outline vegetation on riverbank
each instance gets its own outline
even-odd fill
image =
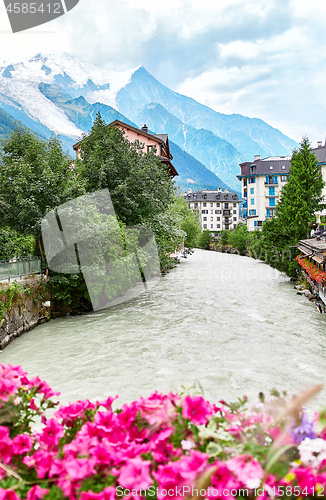
[[[69,155],[64,152],[58,139],[42,140],[26,129],[18,127],[4,144],[0,156],[0,259],[7,259],[16,255],[37,254],[43,257],[43,271],[48,268],[41,238],[41,221],[48,212],[66,202],[88,193],[108,188],[123,235],[123,227],[137,225],[151,228],[155,236],[159,254],[161,271],[166,272],[176,264],[176,258],[170,257],[183,241],[189,247],[195,246],[201,231],[199,221],[180,197],[174,183],[167,172],[159,157],[152,152],[144,152],[141,143],[132,145],[125,138],[123,132],[115,127],[107,127],[99,113],[89,135],[84,137],[80,145],[80,158],[73,163]],[[55,305],[68,311],[92,309],[84,279],[81,274],[58,274],[49,270],[49,288]]]
[[[312,421],[301,406],[322,387],[317,386],[291,399],[274,391],[269,399],[260,392],[259,403],[249,406],[246,396],[232,404],[221,400],[216,404],[212,404],[200,395],[187,393],[165,395],[156,392],[147,398],[143,397],[114,411],[112,405],[116,397],[109,397],[102,402],[79,401],[59,408],[51,418],[47,418],[45,411],[58,405],[52,399],[59,395],[37,377],[29,378],[22,368],[0,365],[1,386],[0,391],[0,497],[4,500],[69,500],[116,500],[122,497],[152,498],[158,500],[183,498],[195,500],[200,497],[211,499],[244,498],[275,498],[284,495],[288,498],[322,496],[326,485],[326,428],[325,411],[315,415]],[[33,431],[31,424],[41,417],[42,426]]]

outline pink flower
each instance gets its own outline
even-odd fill
[[[0,500],[20,500],[16,493],[14,491],[0,488]]]
[[[156,425],[158,428],[162,425],[170,427],[176,415],[176,409],[173,395],[169,396],[165,395],[155,392],[148,398],[141,398],[135,402],[136,407],[140,412],[142,417],[146,418],[146,420],[152,425]],[[173,404],[170,398],[171,396],[173,399]]]
[[[12,450],[12,442],[9,436],[9,431],[8,427],[0,426],[0,457],[3,459],[4,463],[8,464],[11,460],[13,451]]]
[[[162,492],[162,490],[172,490],[175,494],[168,497],[172,499],[179,498],[183,498],[182,491],[180,495],[176,488],[190,487],[193,486],[195,479],[207,466],[207,461],[208,455],[197,451],[192,451],[190,456],[182,456],[180,460],[159,466],[157,473],[153,472],[153,476],[158,483],[159,488],[158,497],[159,500],[163,500],[165,497]]]
[[[210,403],[200,396],[193,396],[195,397],[186,396],[183,402],[182,407],[183,407],[182,412],[183,417],[187,419],[188,418],[196,425],[206,424],[208,420],[213,414],[214,410],[212,405]]]
[[[212,486],[210,488],[208,498],[221,498],[225,500],[229,499],[234,500],[234,496],[231,495],[231,490],[239,488],[241,484],[238,479],[234,477],[234,476],[225,463],[221,462],[214,462],[213,467],[217,466],[216,471],[212,474],[211,479]]]
[[[130,459],[126,464],[121,467],[119,477],[119,484],[123,487],[129,489],[148,489],[153,482],[149,474],[151,462],[143,460],[139,457],[135,457],[137,458]]]
[[[118,397],[118,395],[117,395],[114,397],[109,396],[106,400],[99,402],[97,400],[96,404],[97,408],[98,406],[102,406],[104,407],[108,410],[112,410],[112,405],[113,401],[117,399]]]
[[[68,427],[72,427],[77,419],[78,418],[85,418],[85,410],[90,409],[94,409],[96,405],[87,400],[82,401],[78,401],[69,405],[65,407],[61,407],[54,415],[58,418],[62,418],[62,423]]]
[[[251,489],[258,488],[264,475],[264,471],[258,461],[250,455],[242,455],[228,460],[227,459],[226,464],[230,471],[232,471],[237,478],[247,487]]]
[[[30,435],[26,434],[21,434],[17,436],[12,440],[13,448],[13,454],[21,454],[28,453],[31,449],[33,445],[33,440]]]
[[[49,493],[50,490],[48,489],[43,489],[41,488],[37,485],[35,485],[28,491],[27,496],[27,500],[38,500],[42,499],[45,494]]]
[[[115,500],[116,494],[116,488],[112,487],[106,487],[102,492],[96,493],[95,493],[91,491],[86,492],[82,492],[81,496],[81,500]]]
[[[64,465],[65,469],[70,477],[74,480],[78,480],[83,479],[88,476],[92,474],[96,474],[94,467],[96,461],[84,458],[77,459],[70,457],[64,461]]]
[[[35,402],[35,399],[33,398],[31,398],[30,402],[30,406],[31,410],[37,411],[40,409],[36,406]]]
[[[58,446],[60,438],[64,437],[64,427],[56,420],[53,418],[48,420],[44,429],[42,433],[37,436],[37,439],[40,444],[43,445],[45,444],[47,449],[52,449],[57,446]]]
[[[56,396],[60,395],[60,392],[57,392],[53,391],[45,381],[41,381],[39,377],[34,377],[29,381],[28,388],[37,387],[37,391],[38,393],[42,393],[44,397],[44,399],[48,399],[54,396]]]
[[[38,450],[31,456],[25,456],[23,459],[23,463],[29,467],[35,467],[36,465],[37,474],[39,478],[43,479],[49,471],[52,463],[53,457],[51,453],[42,450]]]
[[[17,388],[17,384],[11,380],[9,380],[2,378],[4,379],[0,379],[0,400],[4,401],[8,401],[9,397],[13,394],[14,394]]]

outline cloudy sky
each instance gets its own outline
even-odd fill
[[[88,62],[114,70],[123,70],[142,65],[161,82],[173,90],[194,98],[220,112],[228,114],[235,113],[262,119],[298,142],[305,133],[316,147],[316,140],[325,140],[326,130],[326,4],[325,0],[210,0],[167,0],[163,2],[143,0],[80,0],[77,6],[66,15],[39,27],[20,33],[12,34],[2,0],[0,0],[0,61],[11,62],[47,49],[71,52]]]

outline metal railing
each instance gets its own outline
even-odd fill
[[[6,262],[0,261],[0,281],[9,281],[15,278],[21,278],[24,276],[34,274],[41,274],[41,259],[36,257],[32,258],[22,258],[18,258],[14,261]]]

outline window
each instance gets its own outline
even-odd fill
[[[203,194],[202,197],[203,199],[207,199],[207,195],[205,194]]]
[[[269,187],[269,194],[270,196],[274,196],[275,194],[275,187],[273,186],[274,187]]]
[[[271,170],[273,170],[273,166],[272,165],[268,168]]]
[[[233,207],[236,208],[237,204],[235,203],[233,203]]]
[[[215,210],[215,214],[218,214],[220,212],[217,210]]]
[[[233,217],[233,221],[237,221],[237,218],[235,217]]]
[[[217,210],[217,213],[220,214],[221,214],[222,211],[221,210]]]
[[[207,221],[207,217],[203,217],[203,221]]]
[[[154,145],[150,145],[148,146],[147,147],[147,151],[148,153],[153,151],[155,147]]]
[[[207,214],[208,212],[208,210],[202,210],[202,214]]]
[[[255,172],[256,168],[256,165],[251,165],[250,168],[250,172]]]
[[[236,214],[238,212],[235,210],[233,210],[233,214]]]
[[[250,194],[254,194],[254,188],[250,188]]]
[[[220,207],[220,203],[216,203],[216,207]]]
[[[224,205],[225,210],[226,209],[230,208],[229,207],[228,205],[230,204],[226,203]]]
[[[251,177],[250,179],[249,177],[249,184],[255,183],[255,177]]]
[[[194,205],[196,209],[198,207],[198,203],[196,203]]]
[[[250,199],[251,205],[254,205],[254,198],[252,198]]]
[[[284,182],[287,180],[287,176],[283,175],[281,177],[281,181]]]
[[[286,169],[285,165],[282,165],[282,170],[285,170]]]
[[[220,217],[217,217],[217,221],[220,221]]]
[[[211,217],[210,220],[213,221],[213,217]]]
[[[207,224],[204,224],[204,229],[207,229]]]
[[[211,228],[213,228],[213,224],[211,224]]]
[[[213,214],[213,210],[210,210],[210,213]]]
[[[270,198],[269,202],[269,206],[274,207],[275,205],[275,198]]]
[[[262,221],[259,221],[255,220],[254,222],[254,226],[257,227],[261,227],[262,225]]]
[[[203,207],[206,207],[207,204],[205,203],[203,203]]]
[[[229,229],[229,224],[225,224],[225,229],[229,230],[227,229]]]
[[[211,203],[210,206],[213,207],[213,203]]]
[[[220,228],[220,224],[217,224],[217,228]]]
[[[249,210],[249,215],[252,216],[256,215],[256,209],[253,209]]]

